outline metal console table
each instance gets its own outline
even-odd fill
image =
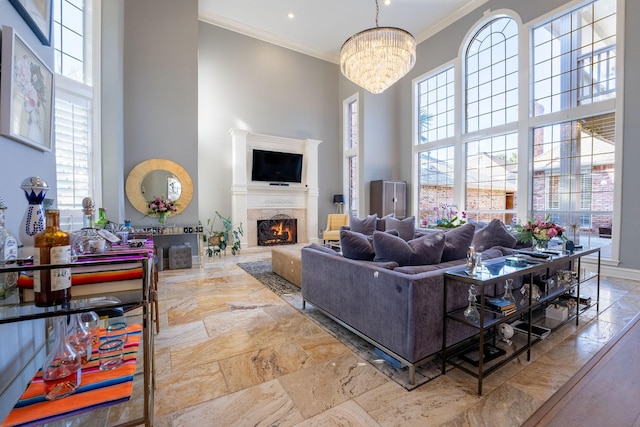
[[[482,394],[482,379],[525,351],[529,361],[531,346],[542,338],[532,335],[532,325],[540,320],[540,312],[544,312],[543,308],[556,301],[564,294],[576,293],[579,300],[581,284],[589,280],[596,280],[597,298],[582,308],[578,302],[568,317],[554,326],[553,330],[573,320],[578,324],[580,314],[585,310],[594,306],[599,307],[600,279],[600,247],[591,247],[576,251],[572,254],[560,253],[545,260],[522,255],[524,263],[520,266],[509,265],[505,258],[487,261],[479,273],[471,275],[463,268],[451,270],[445,273],[442,359],[442,373],[446,374],[446,364],[449,363],[478,379],[478,395]],[[513,279],[533,287],[535,278],[543,275],[550,277],[562,268],[577,272],[569,287],[544,285],[538,298],[533,298],[533,292],[522,293],[515,291],[516,309],[505,315],[488,309],[486,302],[487,296],[501,296],[503,291],[498,285],[504,283],[508,279]],[[509,354],[502,355],[493,361],[485,362],[485,344],[492,340],[495,345],[497,334],[497,327],[506,322],[511,322],[522,319],[528,326],[526,337],[526,343]],[[466,307],[447,312],[447,287],[452,286],[464,286],[473,286],[477,289],[479,318],[478,322],[472,322],[463,315]],[[461,322],[477,329],[477,333],[470,339],[449,348],[446,347],[447,321]],[[593,273],[583,274],[581,270],[581,257],[597,254],[597,271]],[[460,357],[473,351],[478,351],[477,367]]]

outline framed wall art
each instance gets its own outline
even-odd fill
[[[48,46],[51,44],[52,14],[52,0],[9,0],[9,1],[19,13],[25,21],[30,27],[42,43]]]
[[[0,73],[0,134],[44,151],[50,151],[51,147],[54,79],[53,73],[16,32],[12,27],[2,26],[2,48],[1,53],[2,73]]]

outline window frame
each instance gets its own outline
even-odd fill
[[[343,193],[345,197],[346,210],[343,212],[353,216],[357,216],[360,210],[361,196],[362,192],[360,186],[361,182],[360,151],[361,119],[359,94],[355,93],[343,101]],[[355,127],[356,133],[356,141],[353,145],[353,139],[352,106],[355,104],[357,122]],[[355,182],[352,181],[353,176],[352,171],[352,162],[355,162],[356,169],[355,174]],[[355,201],[353,194],[355,188]]]
[[[89,167],[90,185],[88,196],[92,198],[96,206],[102,206],[102,168],[101,145],[101,98],[100,94],[101,78],[101,12],[102,0],[84,0],[85,21],[88,14],[90,18],[90,23],[84,22],[84,36],[89,39],[84,46],[84,74],[89,83],[84,83],[55,72],[56,100],[58,96],[68,102],[70,98],[80,98],[88,101],[90,105],[89,118]],[[82,224],[82,214],[81,206],[70,209],[60,209],[60,217],[69,219],[60,223],[66,229],[77,229],[78,225]],[[58,167],[56,159],[56,172]],[[54,44],[54,49],[58,48]]]
[[[624,93],[624,84],[622,73],[624,66],[624,18],[625,8],[624,0],[616,0],[616,55],[615,98],[600,100],[588,104],[578,105],[571,109],[539,116],[532,113],[533,88],[531,83],[534,65],[529,53],[534,28],[541,23],[550,21],[577,8],[592,3],[592,0],[565,4],[527,23],[522,23],[518,14],[510,10],[499,10],[478,20],[469,30],[463,40],[456,58],[412,80],[412,139],[412,176],[415,182],[419,182],[419,153],[426,147],[419,143],[417,130],[419,125],[417,89],[418,82],[426,76],[453,64],[455,68],[456,116],[455,136],[451,139],[430,143],[429,149],[454,143],[456,151],[456,182],[466,182],[466,177],[464,172],[466,159],[463,148],[468,141],[514,132],[518,134],[518,173],[517,196],[519,200],[516,210],[517,218],[526,219],[532,210],[533,181],[532,177],[533,165],[530,151],[534,140],[533,130],[541,126],[595,116],[609,112],[616,114],[615,128],[616,142],[613,179],[619,182],[622,178],[623,124],[621,119]],[[519,72],[518,79],[519,83],[518,122],[472,132],[465,132],[461,126],[465,118],[466,92],[464,88],[465,63],[464,58],[469,42],[478,30],[492,20],[504,15],[517,21],[518,26]],[[620,228],[613,227],[611,253],[602,256],[611,258],[607,261],[610,265],[618,265]],[[614,186],[613,203],[613,224],[620,224],[621,216],[621,186]],[[461,185],[456,185],[455,203],[465,210],[464,190]],[[417,184],[413,192],[412,210],[416,216],[420,211]]]

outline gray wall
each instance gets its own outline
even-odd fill
[[[0,160],[2,164],[0,168],[0,197],[4,198],[8,207],[6,214],[7,227],[17,236],[20,223],[28,204],[23,192],[20,187],[22,181],[26,178],[32,176],[39,176],[45,179],[51,188],[47,196],[55,199],[56,187],[55,156],[54,151],[44,152],[0,135]],[[52,71],[54,66],[54,56],[52,47],[43,45],[10,3],[6,0],[0,0],[0,26],[4,25],[13,27],[15,31]]]
[[[39,176],[45,179],[51,187],[48,197],[55,197],[56,186],[55,157],[54,151],[44,152],[2,136],[0,138],[0,197],[4,198],[8,208],[6,212],[6,228],[19,237],[19,226],[28,204],[23,192],[20,187],[22,181],[29,176]],[[34,360],[29,360],[34,351],[43,344],[45,333],[44,320],[0,325],[1,342],[0,347],[0,421],[5,418],[23,391],[25,386],[44,361],[43,351]],[[0,25],[11,26],[40,58],[53,70],[53,48],[43,45],[8,1],[0,0]],[[22,368],[28,365],[30,366],[21,372]]]
[[[201,21],[199,25],[199,140],[198,149],[199,161],[198,176],[201,187],[198,193],[201,219],[212,218],[216,209],[224,215],[231,215],[231,200],[232,168],[230,128],[239,128],[256,133],[303,139],[317,139],[323,141],[319,146],[319,228],[326,226],[326,214],[335,210],[332,200],[333,194],[340,193],[342,184],[338,128],[340,104],[337,93],[339,70],[337,65],[251,38]]]
[[[165,158],[181,164],[190,174],[194,184],[194,194],[198,193],[198,9],[197,0],[136,0],[124,2],[123,106],[124,170],[125,177],[137,163],[152,158]],[[198,224],[198,197],[194,197],[190,205],[180,215],[170,219],[170,223],[175,222],[181,225]],[[148,224],[157,224],[157,220],[137,212],[127,201],[125,205],[125,213],[135,225]],[[104,171],[107,175],[113,171]]]
[[[637,77],[640,73],[640,50],[636,44],[640,39],[640,2],[636,0],[626,0],[625,24],[626,32],[625,37],[626,41],[624,53],[625,66],[624,71],[625,78],[624,83],[624,149],[622,182],[617,185],[622,185],[622,215],[620,227],[625,233],[621,233],[620,246],[620,258],[622,262],[622,267],[640,270],[640,257],[638,253],[638,243],[640,239],[640,229],[637,225],[638,214],[640,210],[640,199],[637,184],[640,180],[640,169],[637,165],[640,154],[640,146],[637,142],[640,131],[640,122],[637,115],[640,110],[640,81]]]

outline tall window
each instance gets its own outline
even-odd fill
[[[510,17],[499,17],[485,24],[470,40],[465,56],[466,96],[466,133],[463,138],[466,156],[465,208],[468,216],[474,220],[486,222],[494,218],[498,218],[508,225],[514,221],[517,206],[518,158],[518,135],[517,131],[518,109],[518,24]],[[474,132],[484,130],[482,139],[474,138]]]
[[[504,17],[491,21],[478,31],[469,44],[467,50],[465,59],[466,65],[466,131],[471,132],[516,122],[518,117],[518,25],[512,18]]]
[[[417,101],[418,115],[416,144],[418,145],[418,212],[419,224],[424,226],[428,223],[433,223],[438,215],[434,209],[441,205],[454,205],[454,148],[448,141],[455,136],[455,89],[454,66],[450,66],[417,82]]]
[[[72,230],[82,225],[82,198],[89,196],[99,200],[99,166],[93,162],[97,143],[93,133],[94,89],[93,66],[91,54],[95,40],[93,24],[93,0],[54,0],[54,38],[56,81],[55,118],[55,138],[57,181],[57,203],[61,213],[61,225]]]
[[[532,157],[533,161],[533,215],[543,218],[548,212],[557,221],[589,238],[598,238],[600,227],[611,227],[613,219],[613,207],[616,138],[615,126],[616,66],[616,0],[597,0],[534,27],[532,31],[533,59],[532,72],[533,94],[531,115],[544,119],[550,117],[549,122],[533,129]],[[553,121],[553,113],[563,111],[563,122]],[[581,107],[589,103],[589,116],[585,117]]]
[[[347,209],[347,213],[354,216],[358,216],[358,189],[359,183],[358,172],[359,174],[358,161],[359,123],[358,116],[358,97],[356,95],[345,101],[345,114],[344,127],[345,131],[344,146],[345,183],[347,191],[347,198],[346,203]]]
[[[434,206],[456,203],[471,220],[484,221],[499,218],[509,225],[531,217],[543,218],[547,215],[567,228],[569,236],[589,243],[593,239],[609,238],[614,215],[614,204],[616,147],[623,143],[616,137],[617,5],[621,0],[593,0],[558,12],[555,16],[528,25],[531,54],[524,57],[518,53],[520,27],[515,19],[505,16],[490,17],[470,35],[459,61],[462,67],[461,81],[457,81],[454,67],[447,63],[441,70],[415,82],[414,129],[414,152],[417,164],[415,178],[418,183],[417,216],[431,221]],[[447,123],[447,117],[463,118],[462,123]],[[460,88],[463,96],[452,96]],[[612,255],[605,247],[603,257]],[[530,82],[525,88],[521,80]]]

